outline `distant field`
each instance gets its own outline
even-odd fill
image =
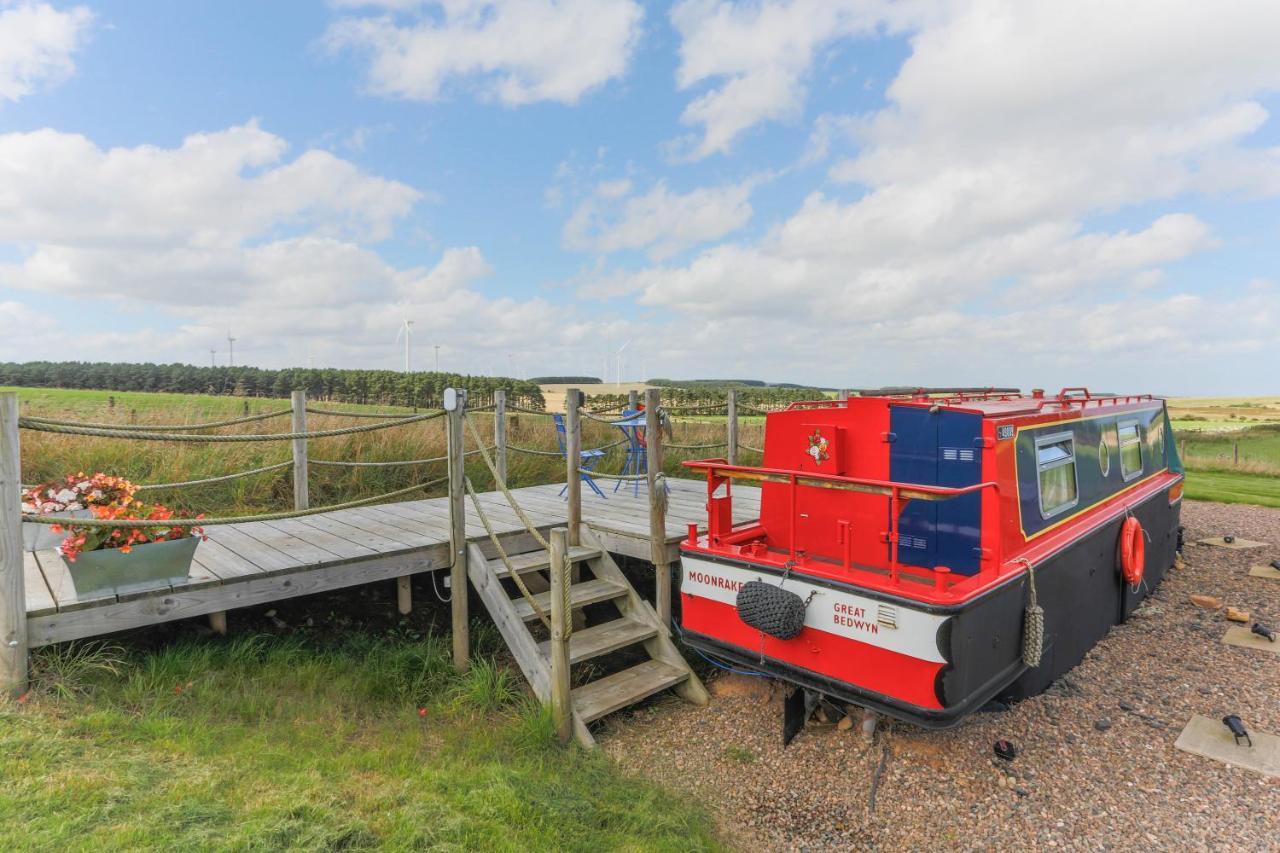
[[[1280,397],[1249,397],[1245,398],[1170,398],[1169,403],[1170,415],[1175,431],[1219,431],[1240,430],[1261,424],[1280,423]]]

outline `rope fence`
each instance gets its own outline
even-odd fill
[[[119,529],[148,528],[186,528],[228,525],[260,521],[284,520],[369,505],[395,497],[426,489],[446,481],[446,476],[371,497],[307,509],[231,517],[171,519],[163,520],[127,519],[76,519],[58,518],[48,515],[22,514],[23,522],[76,527]]]
[[[363,462],[359,461],[327,460],[308,459],[308,465],[314,465],[336,467],[359,468],[371,468],[405,466],[428,464],[448,460],[448,455],[423,459],[413,460],[372,461]],[[478,448],[463,453],[464,457],[475,455],[480,452]],[[487,449],[492,450],[495,446],[491,446]]]
[[[80,427],[131,432],[168,430],[185,431],[215,428],[265,420],[292,414],[290,409],[275,411],[211,422],[192,424],[147,424],[143,425],[129,424],[94,423],[63,420],[38,416],[29,416],[20,420],[28,422],[55,426]]]
[[[244,471],[208,478],[167,483],[141,485],[136,488],[138,492],[190,487],[230,481],[286,468],[293,465],[292,461],[283,462]]]
[[[724,447],[727,447],[727,442],[722,442],[703,444],[695,444],[689,445],[664,442],[663,449],[698,450],[712,449]]]
[[[764,450],[759,448],[753,447],[742,443],[738,443],[738,448],[742,450],[746,450],[757,453],[763,454]]]
[[[394,421],[326,430],[265,434],[196,435],[182,433],[174,433],[143,431],[134,432],[112,428],[54,425],[26,418],[19,418],[19,427],[27,429],[55,433],[110,438],[127,438],[139,440],[210,443],[265,441],[280,441],[329,437],[367,432],[419,423],[444,416],[445,412],[441,410],[420,415],[403,417]]]
[[[305,412],[312,414],[326,416],[342,417],[365,418],[396,419],[415,416],[415,412],[386,413],[382,412],[366,412],[331,410],[306,407]]]

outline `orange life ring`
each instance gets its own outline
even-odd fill
[[[1128,585],[1135,586],[1142,582],[1145,566],[1145,535],[1139,521],[1132,515],[1125,519],[1121,529],[1118,548],[1120,568],[1123,579]]]

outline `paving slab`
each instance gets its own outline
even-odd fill
[[[1177,739],[1175,746],[1179,750],[1260,773],[1270,777],[1280,777],[1280,738],[1275,735],[1250,729],[1249,734],[1253,743],[1251,747],[1242,742],[1238,746],[1223,721],[1197,715],[1191,718]],[[1250,725],[1246,719],[1246,729]]]
[[[1249,575],[1253,576],[1271,579],[1280,579],[1280,570],[1268,565],[1251,565]]]
[[[1256,649],[1280,655],[1280,638],[1276,642],[1272,642],[1266,638],[1252,633],[1249,627],[1242,625],[1236,625],[1229,628],[1223,637],[1223,642],[1232,645],[1247,648]]]

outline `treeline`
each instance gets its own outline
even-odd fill
[[[535,377],[528,380],[529,382],[537,384],[570,384],[583,385],[602,384],[602,380],[596,377],[582,376],[547,376],[545,377]]]
[[[254,397],[287,397],[293,390],[304,389],[311,400],[360,404],[428,407],[438,405],[446,387],[466,388],[470,394],[470,406],[489,404],[496,389],[506,389],[509,402],[540,409],[545,403],[537,383],[509,378],[476,376],[438,372],[401,372],[381,370],[295,368],[272,370],[250,367],[203,367],[185,364],[58,362],[42,362],[0,363],[0,385],[98,390],[184,393]]]
[[[729,390],[737,390],[738,404],[767,409],[779,409],[792,402],[822,399],[827,395],[821,389],[777,386],[718,385],[698,383],[692,387],[682,386],[660,386],[662,405],[669,407],[693,407],[720,404],[727,401]],[[594,395],[589,393],[589,406],[598,409],[613,409],[625,406],[629,399],[629,395],[609,394]],[[660,381],[650,381],[651,385],[659,385]]]

